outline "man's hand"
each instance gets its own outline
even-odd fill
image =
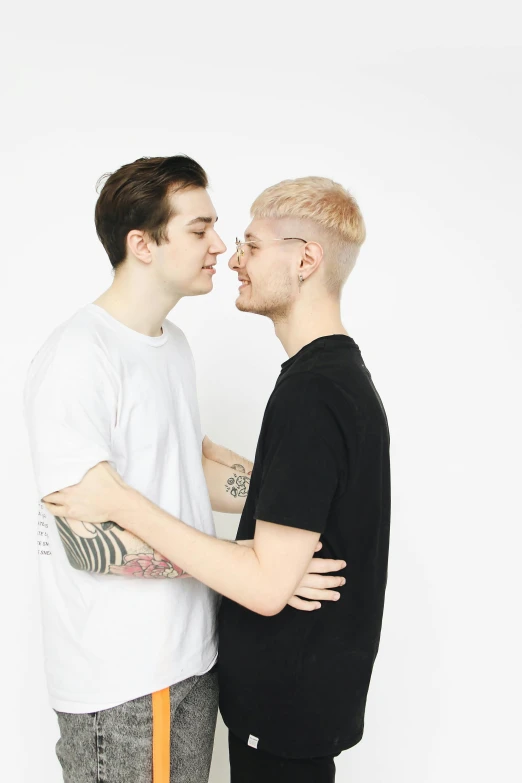
[[[313,611],[321,608],[321,601],[338,601],[341,595],[332,589],[344,585],[347,580],[343,577],[325,575],[344,569],[347,564],[343,561],[314,557],[310,562],[307,572],[293,595],[288,602],[289,606],[302,611]],[[320,541],[314,551],[318,552],[323,547]]]
[[[130,488],[107,462],[102,462],[87,472],[80,483],[49,495],[43,498],[43,502],[50,513],[57,517],[64,517],[88,523],[98,524],[114,520],[117,514],[124,510],[126,503],[130,502],[132,508],[132,501],[129,497]]]
[[[344,577],[326,575],[342,570],[346,567],[346,562],[340,560],[326,559],[315,557],[310,562],[307,571],[292,597],[288,600],[288,605],[298,610],[310,612],[321,608],[321,601],[337,601],[340,597],[340,593],[334,591],[334,588],[342,586],[347,582]],[[254,540],[237,540],[236,544],[253,548]],[[318,542],[314,553],[319,552],[322,548],[322,543]]]
[[[149,579],[188,578],[188,574],[142,540],[113,522],[113,509],[123,509],[132,491],[106,461],[97,465],[86,474],[80,483],[45,497],[42,501],[50,513],[54,515],[70,564],[76,569],[98,573]],[[90,557],[93,550],[98,556]],[[85,539],[90,539],[88,547]]]

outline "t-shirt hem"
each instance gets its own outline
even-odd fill
[[[286,519],[276,513],[270,512],[269,510],[263,511],[263,509],[257,506],[254,513],[255,519],[284,526],[291,527],[321,534],[324,532],[326,526],[317,524],[312,521],[308,522],[301,517],[297,517],[294,519]]]
[[[175,678],[170,677],[156,681],[149,686],[145,686],[136,690],[131,691],[120,697],[116,697],[112,700],[101,702],[85,702],[74,700],[68,700],[56,697],[51,693],[49,693],[49,701],[51,708],[58,712],[73,714],[86,714],[98,712],[112,708],[177,684],[194,676],[202,676],[210,671],[217,662],[218,654],[216,652],[208,665],[204,667],[203,671],[198,671]]]
[[[291,743],[283,744],[279,741],[260,737],[257,747],[260,750],[281,758],[296,759],[307,759],[338,755],[342,752],[351,748],[358,744],[363,739],[364,729],[354,735],[350,735],[340,742],[334,745],[330,742],[319,743],[315,744],[299,736],[299,744]],[[223,720],[230,732],[247,744],[250,734],[241,726],[228,722],[222,714]]]

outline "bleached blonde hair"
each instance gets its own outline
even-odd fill
[[[341,185],[328,178],[310,176],[291,180],[285,180],[264,190],[253,203],[251,209],[251,218],[266,219],[297,219],[309,222],[311,230],[317,229],[317,240],[322,244],[325,255],[326,285],[331,294],[340,292],[355,264],[360,248],[366,237],[365,224],[357,202],[349,192]]]

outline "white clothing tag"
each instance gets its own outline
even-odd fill
[[[253,749],[257,749],[259,738],[255,737],[252,735],[250,735],[248,740],[248,744],[249,746],[255,748]]]

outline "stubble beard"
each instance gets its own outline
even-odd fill
[[[248,300],[244,299],[240,296],[236,302],[236,306],[238,310],[267,317],[271,319],[274,323],[286,319],[292,306],[292,287],[289,279],[281,281],[280,288],[278,292],[273,291],[263,297],[252,296],[252,291]]]

